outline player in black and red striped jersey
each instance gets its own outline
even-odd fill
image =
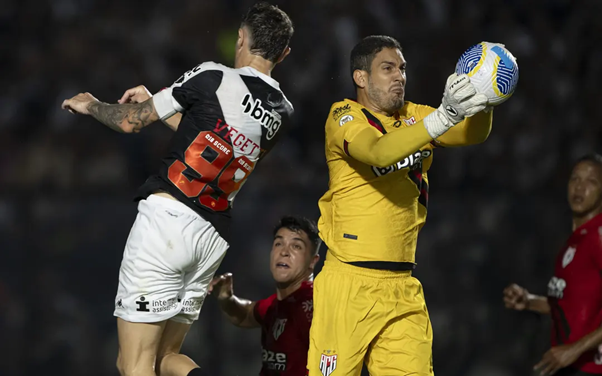
[[[313,312],[313,269],[319,258],[318,252],[320,241],[315,223],[304,218],[284,217],[275,228],[270,260],[270,269],[276,285],[276,293],[265,299],[257,301],[242,299],[233,294],[233,278],[231,274],[225,274],[213,279],[209,289],[217,298],[221,309],[234,325],[245,328],[262,328],[262,363],[261,376],[305,376],[309,345],[309,333]]]
[[[506,307],[518,310],[528,310],[544,314],[551,314],[553,324],[551,337],[552,347],[535,367],[543,375],[555,374],[564,376],[593,375],[602,374],[602,296],[602,155],[589,155],[580,159],[573,168],[568,187],[568,201],[573,214],[573,233],[556,257],[554,275],[548,283],[548,292],[546,297],[531,294],[525,289],[515,284],[511,285],[504,290],[504,300]]]

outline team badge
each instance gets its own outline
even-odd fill
[[[346,115],[342,117],[341,118],[339,121],[339,125],[342,126],[346,123],[353,120],[354,119],[352,115]]]
[[[287,320],[288,319],[278,319],[273,326],[273,336],[276,341],[284,331]]]
[[[321,356],[320,365],[320,369],[323,376],[328,376],[332,374],[336,368],[337,362],[337,354],[331,355],[322,354]]]
[[[562,267],[564,268],[573,260],[576,250],[576,248],[574,247],[569,247],[565,253],[563,257],[562,263]]]

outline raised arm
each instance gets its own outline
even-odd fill
[[[442,146],[447,147],[467,146],[481,143],[487,140],[492,128],[493,112],[493,108],[489,112],[482,111],[471,117],[466,118],[437,139],[436,142]]]
[[[405,158],[430,142],[440,137],[466,118],[474,115],[480,112],[486,107],[487,99],[484,95],[478,94],[467,76],[452,74],[447,80],[441,105],[422,120],[410,127],[401,128],[386,134],[358,110],[347,116],[343,123],[343,116],[340,123],[327,126],[327,137],[331,146],[338,147],[350,156],[364,163],[377,167],[387,167]],[[333,135],[328,137],[329,128]]]
[[[348,154],[353,158],[363,163],[373,166],[381,168],[389,166],[405,158],[433,140],[421,121],[413,126],[405,128],[401,128],[393,132],[382,135],[378,130],[370,126],[367,122],[363,129],[359,131],[352,141],[347,144]]]
[[[133,88],[126,90],[122,97],[118,102],[121,104],[128,103],[141,103],[153,97],[151,93],[144,85],[140,85]],[[178,128],[180,122],[182,118],[182,113],[177,112],[169,117],[162,120],[165,125],[169,128],[175,132]]]
[[[254,317],[254,309],[257,302],[239,298],[233,294],[233,279],[232,274],[228,273],[214,278],[209,287],[209,294],[213,293],[217,298],[220,308],[222,311],[230,321],[230,322],[239,327],[248,328],[260,327],[260,325]]]
[[[136,133],[146,126],[159,119],[152,100],[148,100],[141,103],[127,104],[108,104],[99,101],[89,93],[81,93],[62,102],[62,108],[74,113],[93,116],[94,118],[115,131],[122,133]]]

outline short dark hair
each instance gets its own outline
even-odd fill
[[[402,50],[400,43],[395,38],[384,35],[372,35],[365,38],[355,45],[351,52],[350,63],[352,80],[355,70],[363,70],[369,73],[371,72],[371,65],[376,55],[385,48],[393,48]]]
[[[247,27],[251,38],[251,52],[275,63],[288,45],[294,32],[293,23],[287,14],[276,6],[263,2],[259,2],[252,6],[243,17],[240,27]]]
[[[595,153],[589,153],[585,155],[584,155],[574,162],[572,170],[579,164],[583,162],[590,162],[594,164],[595,164],[602,169],[602,155]]]
[[[314,221],[312,221],[304,217],[289,216],[285,216],[280,219],[278,224],[274,227],[273,236],[275,237],[278,231],[282,228],[286,228],[292,231],[296,232],[301,231],[305,232],[309,239],[311,243],[312,249],[312,255],[317,255],[321,244],[321,240],[318,234],[318,229]]]

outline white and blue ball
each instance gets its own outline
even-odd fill
[[[484,94],[488,97],[490,106],[495,106],[502,103],[511,97],[515,90],[518,82],[519,75],[519,71],[516,59],[503,44],[486,42],[482,42],[467,49],[461,56],[456,65],[456,74],[467,74],[478,92]]]

